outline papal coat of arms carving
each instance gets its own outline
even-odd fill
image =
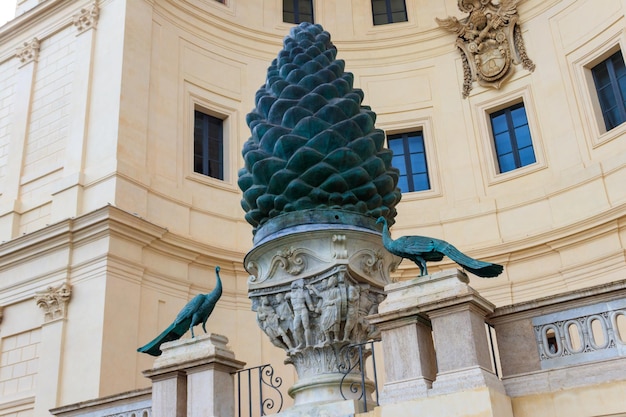
[[[529,71],[534,71],[535,65],[527,56],[520,28],[518,23],[517,5],[523,0],[458,0],[458,6],[461,11],[470,14],[460,21],[455,17],[448,17],[444,19],[436,19],[439,26],[457,34],[456,44],[462,55],[464,71],[463,97],[467,97],[471,91],[473,81],[477,81],[480,85],[498,89],[502,84],[513,73],[512,64],[520,64]]]

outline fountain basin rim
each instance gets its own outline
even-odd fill
[[[253,239],[254,246],[257,247],[271,240],[288,235],[309,231],[328,230],[352,230],[372,233],[382,235],[376,224],[376,220],[371,217],[357,213],[340,210],[327,210],[313,209],[287,213],[283,214],[269,220],[258,229]]]

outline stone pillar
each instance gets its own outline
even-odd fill
[[[84,156],[89,124],[89,105],[91,98],[91,92],[92,70],[94,58],[95,32],[99,15],[99,8],[96,1],[90,5],[81,9],[78,13],[73,16],[73,24],[76,29],[76,38],[75,43],[76,55],[69,112],[72,116],[70,122],[63,166],[63,178],[52,193],[53,197],[51,213],[51,221],[55,222],[71,216],[76,216],[80,214],[83,185],[83,172]]]
[[[307,415],[314,415],[313,407],[323,403],[347,401],[370,399],[374,384],[367,380],[365,391],[351,392],[350,385],[360,387],[360,372],[356,350],[350,350],[349,345],[363,343],[379,334],[365,317],[377,311],[378,305],[384,298],[383,287],[390,282],[389,271],[401,261],[383,248],[381,234],[372,228],[359,226],[359,219],[342,219],[343,224],[329,224],[294,213],[295,226],[269,230],[267,226],[255,235],[256,246],[247,254],[244,265],[252,275],[248,283],[249,295],[260,327],[275,345],[285,350],[288,363],[294,364],[299,380],[288,390],[297,408],[304,405],[311,407]]]
[[[471,408],[478,415],[505,417],[513,415],[510,400],[506,394],[502,383],[492,371],[490,352],[485,325],[485,317],[495,309],[493,305],[467,284],[469,280],[463,272],[456,270],[447,270],[411,280],[386,286],[387,299],[379,305],[379,313],[367,318],[381,329],[387,379],[381,394],[381,403],[386,404],[419,399],[425,402],[443,401],[452,402],[463,397],[468,391],[472,391],[473,398]],[[448,415],[450,410],[440,404],[435,409],[443,410],[441,415],[434,412],[433,416]]]
[[[382,405],[426,396],[428,391],[432,386],[437,370],[435,353],[430,322],[425,316],[420,313],[414,302],[417,279],[412,281],[386,285],[387,298],[379,307],[379,314],[368,317],[369,321],[380,329],[381,333],[385,366],[386,382],[380,394],[379,401]]]
[[[437,375],[432,388],[440,393],[469,389],[482,386],[492,386],[503,390],[502,382],[492,372],[491,355],[485,327],[485,318],[496,307],[468,285],[470,279],[460,270],[447,270],[420,279],[422,294],[418,299],[420,311],[430,319],[432,327],[437,361]]]
[[[143,372],[145,376],[151,379],[153,384],[152,395],[152,416],[159,417],[235,417],[234,378],[232,373],[243,368],[246,363],[236,360],[233,352],[226,345],[229,339],[217,334],[206,334],[190,339],[184,339],[165,343],[161,346],[162,354],[155,360],[153,368]]]
[[[14,90],[15,98],[10,128],[8,155],[11,155],[8,159],[5,172],[2,204],[0,204],[0,235],[7,239],[15,237],[18,233],[21,211],[21,206],[19,198],[20,192],[20,185],[23,169],[23,163],[30,120],[31,106],[34,87],[34,83],[40,49],[40,41],[34,37],[31,41],[22,43],[24,45],[16,50],[16,57],[19,61],[19,69],[16,75]]]
[[[60,388],[60,372],[63,367],[64,336],[66,325],[67,309],[71,296],[71,285],[64,283],[57,287],[49,287],[43,291],[37,292],[34,299],[45,315],[41,329],[40,343],[39,348],[38,380],[47,382],[38,384],[36,388],[36,395],[37,401],[35,402],[34,415],[48,415],[49,408],[57,406]]]

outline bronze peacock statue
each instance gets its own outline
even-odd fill
[[[445,255],[468,271],[478,276],[488,278],[497,276],[502,273],[503,269],[502,265],[482,261],[474,259],[464,254],[448,242],[434,238],[422,236],[404,236],[394,240],[391,237],[385,217],[379,217],[376,223],[383,223],[383,228],[382,237],[385,248],[394,255],[409,259],[417,264],[420,268],[421,276],[427,275],[427,261],[441,261]]]
[[[219,275],[220,267],[216,266],[215,270],[216,274],[216,287],[208,294],[198,294],[182,308],[173,323],[158,336],[144,346],[137,349],[138,352],[146,353],[153,356],[159,356],[162,352],[160,347],[163,343],[179,339],[189,330],[194,338],[195,337],[193,329],[194,326],[201,324],[204,331],[206,334],[206,323],[222,293],[222,283]]]

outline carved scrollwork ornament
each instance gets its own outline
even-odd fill
[[[448,17],[444,19],[436,19],[437,24],[442,28],[457,34],[456,46],[461,51],[464,77],[463,89],[462,93],[464,98],[468,96],[472,88],[473,81],[477,81],[482,86],[498,89],[513,73],[513,64],[520,64],[529,71],[534,71],[535,67],[534,63],[528,58],[518,22],[517,5],[523,0],[502,0],[496,3],[491,0],[458,0],[458,6],[461,11],[470,14],[461,21],[454,17]]]
[[[83,33],[90,29],[95,29],[96,27],[99,16],[99,9],[96,1],[91,6],[83,8],[78,13],[73,16],[73,24],[77,29],[79,34]]]
[[[31,62],[37,61],[39,56],[40,46],[39,40],[35,37],[29,42],[24,42],[22,46],[16,50],[16,57],[20,60],[21,66],[23,66]]]
[[[65,318],[67,305],[71,297],[71,285],[64,283],[57,287],[48,287],[46,290],[36,293],[35,298],[37,305],[44,310],[44,321],[49,322],[53,320]]]

